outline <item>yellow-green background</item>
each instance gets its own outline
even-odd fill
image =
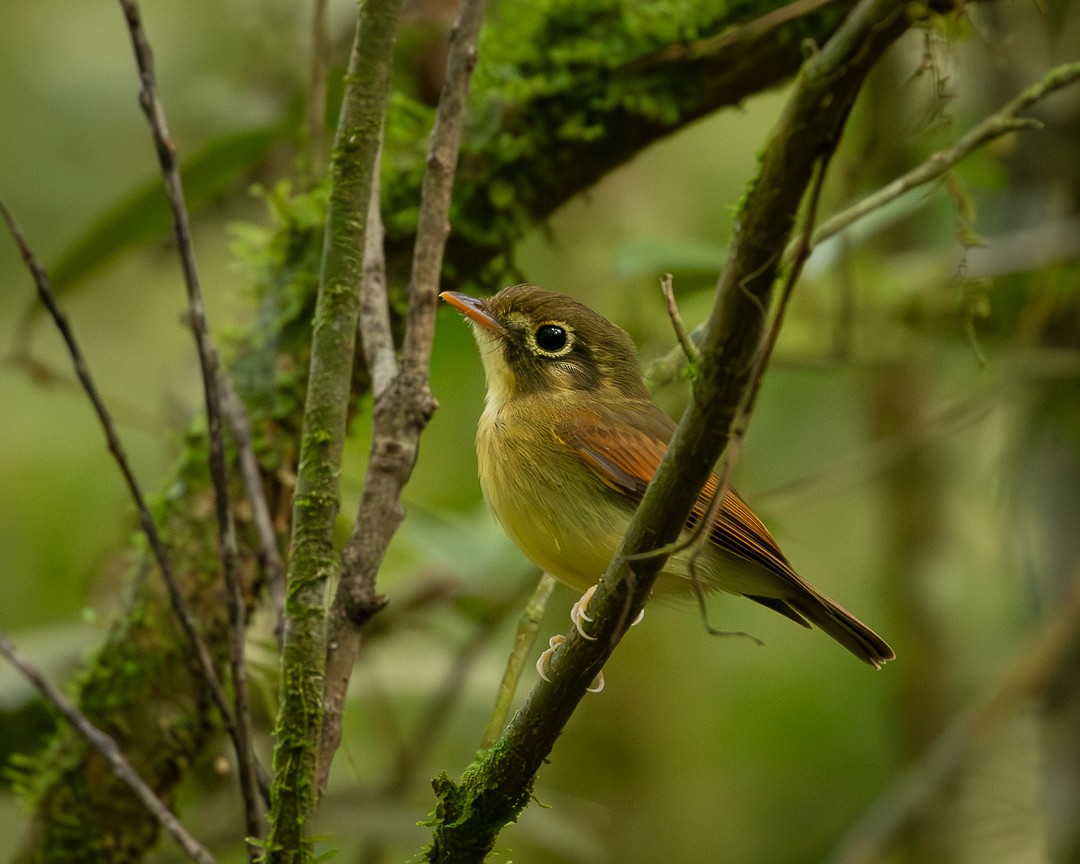
[[[736,481],[804,575],[879,630],[897,649],[898,661],[876,674],[829,641],[749,603],[713,597],[710,622],[763,639],[709,637],[692,607],[653,607],[608,664],[606,692],[583,703],[539,776],[535,801],[500,840],[496,860],[523,862],[821,861],[859,814],[926,745],[931,732],[990,688],[1054,609],[1062,583],[1076,574],[1077,452],[1076,245],[1062,263],[974,288],[960,280],[955,205],[937,185],[890,212],[888,226],[843,262],[813,261],[795,299],[736,470]],[[32,348],[64,377],[47,387],[9,364],[0,368],[0,626],[61,683],[89,656],[122,598],[126,553],[134,533],[132,508],[85,399],[73,386],[57,335],[39,320]],[[696,124],[614,172],[520,245],[516,262],[529,280],[582,298],[632,332],[646,362],[673,344],[657,277],[672,269],[686,320],[702,320],[734,210],[785,95],[776,91]],[[0,192],[47,265],[97,218],[155,175],[154,153],[138,105],[131,51],[115,5],[6,0],[0,12]],[[344,743],[316,829],[340,861],[403,860],[427,839],[421,821],[434,803],[425,780],[442,770],[459,777],[480,739],[517,616],[510,615],[476,657],[411,788],[398,799],[376,793],[472,631],[459,612],[442,605],[381,637],[360,660]],[[906,40],[878,76],[854,119],[850,147],[837,158],[827,200],[830,209],[914,163],[1010,96],[991,82],[1026,84],[1059,59],[1079,29],[1076,10],[1007,5],[967,38],[928,37],[951,100],[936,102],[930,73],[912,77],[927,46],[921,33]],[[158,492],[200,399],[179,271],[166,239],[126,255],[63,294],[63,301],[146,491]],[[440,403],[406,497],[410,517],[393,544],[380,584],[392,603],[419,580],[439,576],[495,600],[524,589],[531,571],[483,510],[471,440],[484,389],[468,328],[443,309],[434,350],[433,388]],[[306,85],[309,11],[284,2],[144,5],[164,99],[181,155],[230,131],[276,122]],[[1021,714],[996,747],[990,769],[928,805],[930,830],[894,860],[1039,861],[1070,835],[1066,802],[1079,772],[1062,733]],[[1042,171],[1023,170],[1012,138],[971,159],[957,174],[979,208],[973,229],[990,236],[1076,214],[1078,173],[1059,138],[1049,134],[1020,151]],[[265,218],[244,184],[288,171],[285,155],[198,215],[194,237],[213,328],[243,328],[250,298],[229,249],[231,224]],[[233,780],[214,776],[209,759],[180,797],[180,814],[226,861],[242,860]],[[8,355],[33,289],[10,242],[0,240],[0,356]],[[0,737],[23,741],[9,718],[27,706],[27,686],[6,667],[0,670]],[[355,507],[366,450],[361,416],[344,479],[343,531]],[[0,855],[14,848],[25,814],[7,791],[0,792]],[[964,297],[986,291],[991,318],[978,324],[983,364],[965,335]],[[1040,340],[1039,303],[1073,323],[1051,358]],[[915,391],[903,433],[885,435],[881,412]],[[571,592],[558,588],[542,633],[564,631]],[[932,524],[904,543],[896,513],[927,514]],[[276,660],[257,646],[255,680],[267,691]],[[906,498],[901,483],[908,462],[928,473]],[[351,5],[334,4],[335,29],[347,34]],[[837,323],[845,291],[854,303],[850,328]],[[1050,103],[1058,118],[1076,110],[1075,96]],[[659,396],[672,411],[682,398],[679,384]],[[160,860],[178,860],[166,842]]]

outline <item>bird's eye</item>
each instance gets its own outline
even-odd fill
[[[535,341],[538,348],[549,353],[556,353],[562,351],[568,343],[568,334],[566,328],[553,324],[544,324],[535,331]]]

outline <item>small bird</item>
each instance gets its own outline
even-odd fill
[[[506,533],[534,563],[557,579],[582,592],[599,580],[610,562],[675,430],[675,423],[650,399],[631,339],[625,331],[573,298],[525,284],[504,289],[486,300],[447,290],[439,296],[469,319],[482,359],[488,391],[476,438],[480,482],[485,499]],[[728,489],[706,541],[670,556],[656,580],[654,595],[693,597],[695,577],[707,588],[745,596],[806,627],[817,626],[859,658],[877,668],[896,656],[884,639],[797,575],[764,525],[735,491]],[[720,479],[713,473],[701,493],[686,528],[705,515]]]

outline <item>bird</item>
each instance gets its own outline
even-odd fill
[[[486,398],[475,436],[479,478],[484,499],[507,535],[539,568],[578,591],[585,591],[604,574],[675,431],[675,422],[650,398],[632,339],[623,329],[570,296],[523,284],[507,287],[485,300],[454,291],[442,291],[440,298],[462,313],[471,325],[485,372]],[[896,655],[879,635],[796,573],[763,523],[734,489],[728,488],[704,541],[670,555],[655,581],[653,597],[695,597],[695,579],[704,588],[747,597],[807,628],[818,627],[858,658],[878,669]],[[713,472],[698,497],[683,537],[707,514],[720,480]]]

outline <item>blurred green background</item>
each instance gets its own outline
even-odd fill
[[[1079,573],[1080,300],[1080,107],[1075,87],[1038,108],[1047,130],[1003,139],[960,165],[951,183],[922,188],[815,255],[796,293],[734,477],[801,573],[885,635],[899,659],[876,675],[828,640],[749,603],[712,597],[709,622],[762,639],[709,637],[693,607],[653,607],[608,664],[606,692],[584,701],[537,781],[535,803],[503,834],[494,860],[522,862],[796,862],[826,859],[856,818],[961,713],[989,691],[1046,623]],[[478,744],[533,572],[484,511],[475,477],[473,432],[483,399],[482,373],[467,326],[443,309],[436,338],[432,386],[440,403],[406,496],[409,515],[379,580],[392,605],[433,580],[507,606],[483,641],[463,605],[437,605],[389,624],[360,659],[344,743],[316,829],[338,861],[404,860],[426,841],[432,775],[460,776]],[[85,399],[74,387],[57,335],[43,320],[22,324],[33,290],[11,243],[0,243],[0,357],[11,357],[28,331],[32,355],[55,373],[42,378],[11,362],[0,365],[0,626],[60,683],[73,675],[120,604],[134,525],[131,507]],[[528,280],[581,298],[629,330],[647,363],[673,345],[657,280],[670,270],[688,323],[705,316],[738,201],[785,95],[776,91],[702,121],[653,147],[568,205],[515,252]],[[0,15],[0,192],[45,264],[56,264],[87,230],[155,178],[154,154],[140,109],[130,48],[115,6],[6,0]],[[1080,46],[1080,9],[1063,0],[1044,9],[1012,3],[977,8],[953,33],[915,31],[881,65],[859,104],[827,187],[825,213],[858,199],[958,135]],[[159,235],[63,288],[62,299],[146,490],[160,493],[186,427],[202,406],[180,275],[166,235]],[[1076,667],[1062,671],[1054,704],[1021,709],[919,814],[888,861],[1080,861]],[[279,128],[305,99],[311,10],[287,2],[229,2],[208,6],[145,2],[144,10],[173,133],[183,157],[245,130]],[[263,204],[247,190],[290,173],[294,153],[282,143],[213,185],[195,221],[195,241],[212,328],[222,333],[243,328],[251,312],[244,272],[229,250],[239,223],[265,222]],[[185,787],[180,814],[227,861],[244,859],[235,842],[239,813],[224,742]],[[5,757],[38,741],[47,718],[14,671],[0,667],[0,749]],[[401,67],[420,71],[447,10],[418,5]],[[342,531],[355,509],[366,452],[365,416],[359,417],[348,458]],[[6,785],[0,792],[0,857],[14,849],[25,815]],[[276,657],[254,643],[253,674],[269,725]],[[541,633],[563,632],[572,594],[558,588]],[[348,45],[353,6],[331,4],[335,44]],[[465,673],[430,725],[433,699],[456,669]],[[677,383],[657,395],[674,414],[686,394]],[[178,860],[166,843],[159,860]]]

